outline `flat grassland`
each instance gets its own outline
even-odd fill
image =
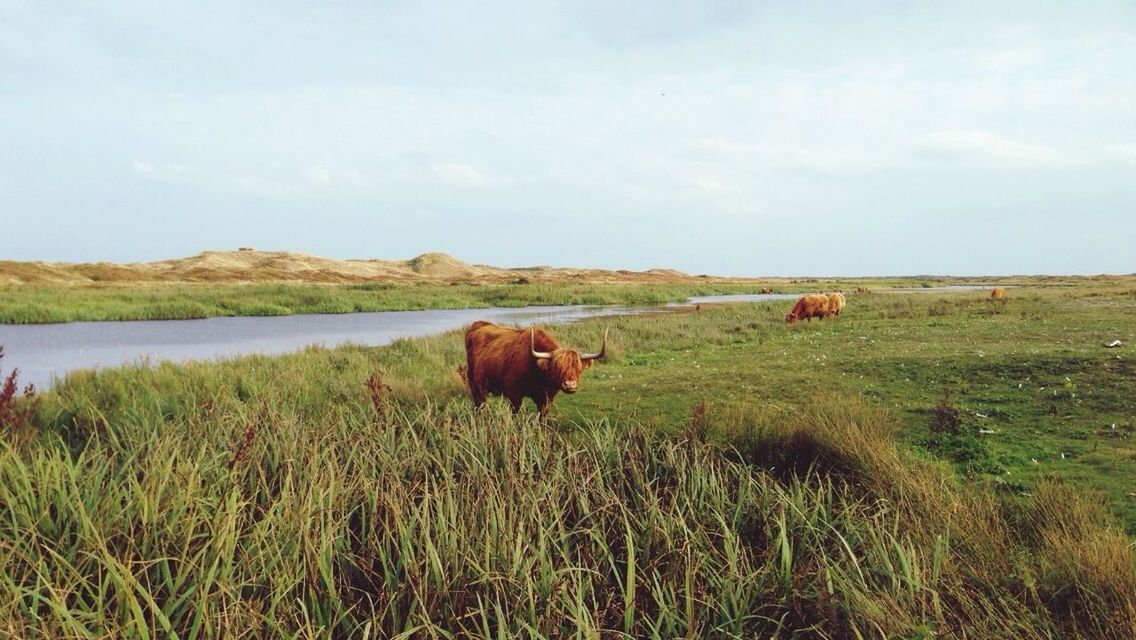
[[[966,279],[925,277],[880,279],[850,279],[822,282],[812,279],[768,278],[764,279],[693,276],[665,268],[638,271],[543,267],[503,268],[468,264],[442,253],[425,254],[409,260],[336,260],[286,252],[239,251],[235,252],[208,252],[188,258],[141,264],[67,264],[0,261],[0,323],[26,324],[86,321],[189,319],[225,316],[269,316],[308,313],[339,313],[503,306],[590,304],[656,304],[684,301],[691,296],[757,292],[769,288],[781,292],[810,291],[820,288],[929,286],[970,282]]]
[[[610,324],[612,355],[584,375],[578,395],[558,397],[549,427],[535,423],[530,405],[515,419],[500,401],[474,416],[457,370],[464,356],[459,332],[376,347],[311,348],[292,355],[75,373],[48,394],[9,403],[0,455],[0,556],[0,627],[13,635],[86,636],[485,637],[897,637],[1131,638],[1136,625],[1135,499],[1136,429],[1136,277],[1105,277],[1023,282],[1002,305],[981,292],[851,294],[842,318],[785,325],[786,302],[704,307],[562,325],[552,330],[564,345],[591,350]]]
[[[591,283],[579,284],[495,284],[383,283],[361,284],[256,284],[238,285],[164,284],[141,286],[65,286],[19,285],[0,289],[0,324],[36,324],[79,321],[191,319],[226,316],[273,316],[312,313],[321,314],[546,305],[657,304],[686,301],[690,296],[754,292],[754,285],[733,283],[672,283],[650,284]]]

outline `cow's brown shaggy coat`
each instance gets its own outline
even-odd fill
[[[543,421],[553,400],[559,392],[574,393],[577,389],[581,373],[592,365],[592,360],[582,358],[577,351],[561,348],[553,337],[542,329],[518,329],[500,326],[484,321],[472,323],[465,336],[466,356],[466,376],[471,397],[475,407],[483,406],[488,395],[502,395],[509,401],[514,413],[518,412],[525,397],[532,398]],[[552,354],[550,358],[535,358],[532,349]]]
[[[786,322],[791,323],[803,319],[810,320],[814,317],[823,319],[829,314],[828,297],[824,294],[810,294],[802,297],[797,301],[792,310],[786,317]]]

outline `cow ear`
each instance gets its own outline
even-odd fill
[[[588,360],[582,360],[582,369],[580,370],[585,370],[592,366],[594,362],[594,361],[590,359]]]
[[[545,358],[537,358],[536,363],[539,368],[543,370],[548,370],[550,366],[551,359]]]

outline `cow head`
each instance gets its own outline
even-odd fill
[[[535,360],[538,367],[544,371],[546,377],[551,385],[566,393],[575,393],[578,388],[580,374],[592,365],[593,361],[605,357],[607,330],[606,328],[600,350],[595,353],[579,353],[574,350],[559,348],[551,352],[540,352],[535,349],[535,330],[530,328],[530,341],[531,355]]]
[[[785,320],[786,323],[792,323],[799,319],[795,310],[786,315]]]

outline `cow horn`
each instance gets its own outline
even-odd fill
[[[552,357],[552,354],[548,352],[540,352],[536,351],[535,346],[535,329],[530,328],[530,337],[531,353],[534,358],[539,359],[548,359]]]
[[[606,343],[609,328],[605,328],[603,339],[600,351],[596,353],[581,354],[581,360],[587,360],[600,359],[604,358],[606,351]]]

